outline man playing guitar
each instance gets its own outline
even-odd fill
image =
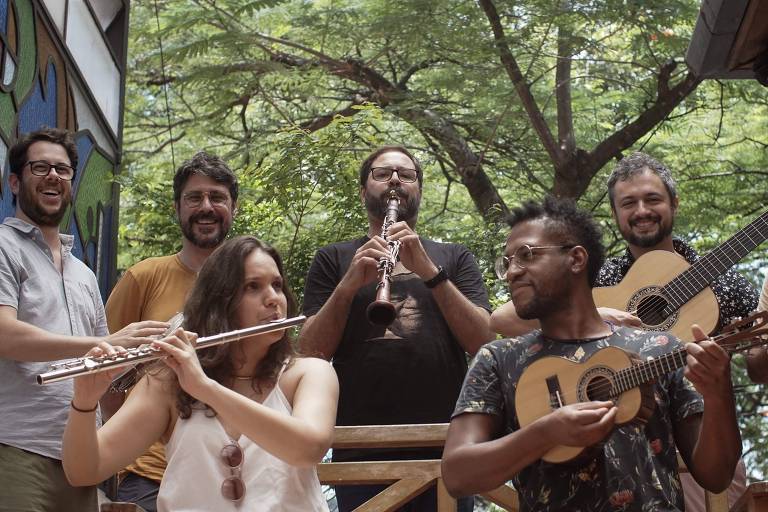
[[[748,354],[746,360],[749,377],[755,382],[759,383],[768,384],[768,350],[764,347],[758,347],[751,350]],[[760,296],[758,308],[759,311],[768,311],[768,277],[766,277],[763,283],[762,290]]]
[[[687,345],[687,366],[659,378],[653,386],[654,411],[644,426],[634,422],[616,426],[617,408],[614,401],[577,401],[553,406],[552,412],[521,428],[516,411],[517,380],[529,364],[549,354],[580,362],[605,347],[616,346],[639,354],[642,358],[663,356],[681,343],[668,334],[614,326],[601,319],[590,293],[603,259],[600,231],[589,215],[568,202],[548,198],[542,206],[531,202],[513,211],[509,222],[512,228],[498,270],[508,281],[516,310],[523,319],[538,319],[542,328],[522,337],[491,342],[479,351],[467,376],[450,425],[444,453],[442,472],[447,489],[455,496],[488,491],[513,478],[520,495],[521,511],[578,510],[684,510],[675,451],[679,451],[696,481],[714,493],[727,488],[742,450],[730,380],[730,362],[727,353],[696,328],[694,335],[703,342]],[[558,446],[591,447],[582,455],[564,465],[545,462],[541,458]]]
[[[621,257],[608,258],[599,273],[595,287],[616,286],[625,276],[637,259],[651,251],[663,250],[677,253],[692,265],[700,258],[693,248],[672,234],[679,203],[676,184],[669,170],[662,163],[646,154],[637,152],[621,160],[611,174],[607,184],[612,213],[618,229],[627,244],[627,249]],[[758,306],[758,294],[746,279],[734,270],[729,270],[715,280],[711,286],[719,307],[718,329],[738,318],[748,316]],[[491,328],[504,336],[517,336],[538,327],[538,321],[520,319],[515,312],[514,304],[510,301],[494,311],[491,317]],[[641,323],[637,317],[624,311],[600,307],[601,316],[606,320],[629,326],[637,326]]]
[[[673,226],[679,203],[676,184],[669,169],[657,160],[644,153],[636,152],[621,160],[610,175],[607,185],[612,214],[620,233],[627,243],[627,249],[621,256],[606,259],[593,286],[600,287],[614,286],[622,281],[638,258],[651,251],[660,250],[675,252],[692,265],[700,258],[695,250],[683,241],[673,236]],[[747,316],[758,307],[757,292],[744,277],[734,270],[728,270],[713,281],[711,288],[719,307],[716,331],[738,318]],[[515,306],[512,300],[494,311],[491,316],[491,329],[505,336],[518,336],[538,327],[538,321],[521,319],[515,312]],[[686,509],[690,512],[705,511],[704,493],[687,473],[682,478],[686,499]],[[601,307],[599,311],[604,320],[627,326],[640,326],[640,319],[625,311]],[[732,486],[728,490],[729,503],[733,504],[746,488],[746,469],[740,461]],[[751,375],[759,373],[757,368],[768,367],[768,357],[763,355],[764,363],[760,363],[761,355],[766,353],[764,348],[753,349],[747,360]],[[763,378],[768,382],[768,370],[764,370]]]

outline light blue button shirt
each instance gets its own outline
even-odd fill
[[[84,263],[72,255],[73,236],[61,234],[62,274],[56,269],[51,251],[38,227],[16,218],[8,217],[0,227],[0,304],[16,308],[18,319],[53,333],[80,336],[102,336],[108,333],[105,313],[95,275]],[[61,440],[73,391],[71,380],[41,386],[36,383],[36,376],[48,370],[52,362],[22,362],[0,358],[0,443],[9,445],[57,459],[61,459]]]

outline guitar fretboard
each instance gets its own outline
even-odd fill
[[[619,371],[615,376],[612,389],[612,395],[617,397],[622,393],[629,390],[651,381],[685,366],[686,362],[686,352],[685,348],[680,348],[656,358],[650,359],[641,363],[630,366]]]
[[[663,292],[669,301],[664,311],[665,316],[670,316],[693,297],[764,241],[768,238],[768,211],[761,215],[725,242],[694,263],[685,271],[673,279],[663,287]]]

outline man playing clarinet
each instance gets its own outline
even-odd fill
[[[421,167],[408,150],[400,146],[387,146],[376,149],[362,164],[360,171],[360,198],[367,211],[368,229],[366,236],[324,247],[317,252],[306,279],[303,312],[309,317],[300,335],[301,349],[308,355],[319,354],[332,361],[341,382],[337,425],[366,425],[446,422],[450,416],[467,369],[466,353],[473,354],[492,337],[488,327],[489,305],[481,274],[471,253],[463,246],[432,241],[421,237],[414,231],[419,211],[423,178]],[[396,318],[388,325],[374,325],[366,318],[366,309],[375,300],[380,279],[379,262],[390,258],[394,243],[399,243],[398,258],[391,271],[388,298]],[[441,450],[366,451],[352,450],[334,451],[333,461],[435,459],[441,457]],[[341,512],[352,510],[382,490],[385,486],[336,487],[337,501]],[[435,489],[413,500],[404,510],[422,511],[436,510]],[[381,235],[392,191],[398,199],[397,221],[386,228],[386,241]],[[471,510],[472,499],[460,503],[460,510]]]

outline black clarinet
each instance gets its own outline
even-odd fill
[[[395,307],[390,300],[390,294],[391,276],[397,261],[400,245],[400,241],[388,241],[388,229],[397,221],[399,202],[396,191],[392,190],[388,200],[386,213],[381,232],[381,237],[387,242],[388,250],[387,256],[380,258],[378,263],[379,277],[375,299],[366,309],[367,318],[372,324],[386,326],[392,323],[396,315]]]

